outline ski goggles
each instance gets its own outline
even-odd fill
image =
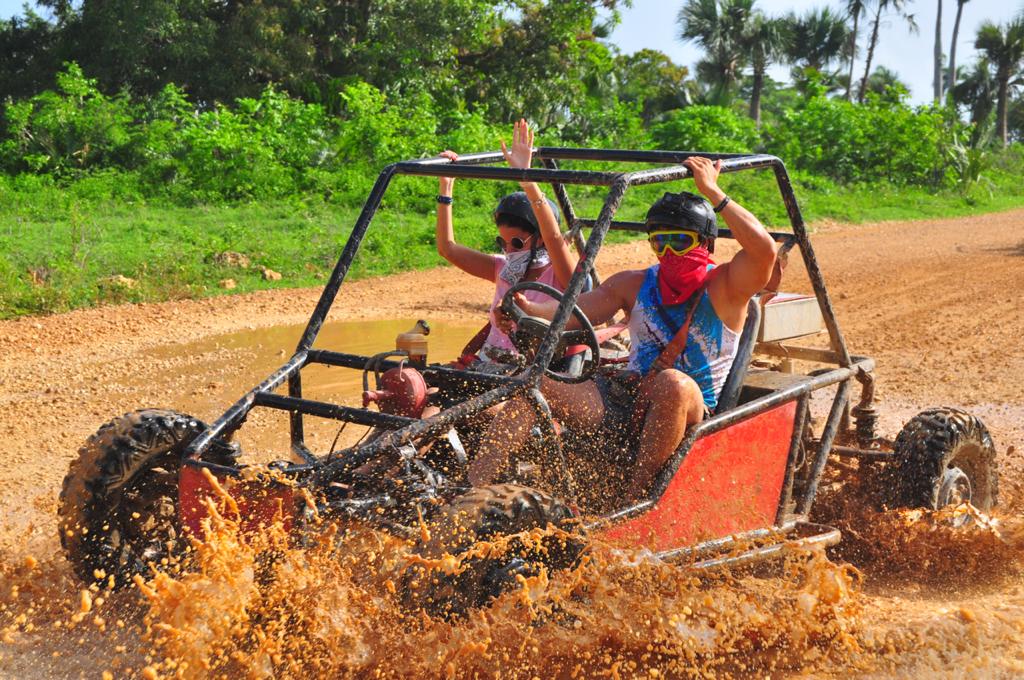
[[[682,231],[676,230],[671,231],[665,230],[651,232],[648,237],[652,249],[658,257],[662,257],[669,251],[678,256],[684,255],[700,245],[701,241],[697,232],[686,230]]]
[[[513,237],[507,243],[503,237],[499,235],[496,238],[496,244],[499,249],[504,252],[523,250],[527,242],[535,236],[533,234],[525,240],[519,237]]]

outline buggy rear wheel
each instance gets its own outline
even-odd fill
[[[990,434],[980,419],[964,411],[953,408],[933,408],[922,412],[909,421],[898,435],[894,448],[896,460],[896,477],[893,486],[895,505],[935,509],[968,501],[980,510],[987,511],[996,505],[998,498],[998,475],[996,463],[996,451]]]
[[[500,545],[500,539],[534,529],[553,527],[566,530],[573,517],[572,511],[560,501],[542,492],[523,486],[503,484],[475,488],[439,509],[429,523],[429,537],[418,542],[414,550],[421,557],[439,564],[418,564],[410,568],[403,577],[402,597],[404,606],[447,618],[461,616],[471,609],[483,605],[515,584],[517,575],[528,576],[538,574],[542,566],[549,570],[569,568],[577,562],[584,546],[582,535],[567,536],[563,531],[544,535],[537,541],[512,537],[506,545]],[[449,574],[440,568],[440,562],[447,555],[461,557],[458,573]],[[495,554],[464,555],[487,540],[499,543]]]
[[[191,416],[171,410],[146,409],[126,414],[107,423],[88,439],[71,465],[63,483],[58,510],[61,543],[76,574],[85,582],[95,581],[101,572],[104,578],[113,577],[115,586],[124,586],[136,574],[144,573],[150,564],[178,557],[184,547],[184,539],[178,513],[178,473],[184,449],[208,426]],[[214,440],[203,459],[225,465],[234,465],[238,455],[237,449],[221,440]]]

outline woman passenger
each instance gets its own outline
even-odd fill
[[[504,295],[511,286],[523,281],[536,281],[550,285],[560,291],[565,289],[577,265],[577,258],[560,232],[557,205],[545,196],[535,182],[520,182],[522,191],[507,195],[500,200],[493,214],[497,229],[496,242],[503,255],[487,254],[457,243],[454,237],[452,222],[452,192],[455,178],[442,176],[439,180],[436,238],[437,252],[449,262],[469,274],[496,283],[489,314],[490,324],[483,345],[476,353],[481,361],[506,363],[509,356],[516,352],[508,336],[499,326],[499,319],[495,313]],[[502,152],[512,168],[529,168],[532,160],[533,133],[524,119],[515,124],[511,150],[501,141]],[[526,291],[527,299],[546,300],[544,293]],[[453,161],[459,160],[455,152],[446,150],[441,155]]]

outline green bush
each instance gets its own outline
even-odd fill
[[[949,162],[949,149],[962,125],[949,119],[948,113],[935,107],[912,108],[903,101],[870,96],[864,105],[822,96],[813,97],[800,107],[783,113],[779,120],[765,131],[765,149],[798,168],[843,182],[869,182],[886,181],[896,185],[949,185],[954,179]]]
[[[484,107],[471,112],[450,103],[437,104],[426,91],[383,91],[361,80],[347,81],[338,96],[338,115],[329,115],[320,104],[303,102],[268,86],[259,96],[204,108],[189,99],[181,89],[171,84],[152,97],[107,96],[72,62],[57,76],[57,88],[5,106],[6,134],[0,138],[0,167],[10,175],[49,177],[78,198],[136,202],[156,198],[183,205],[317,196],[337,205],[361,205],[378,173],[391,162],[436,154],[446,148],[462,152],[497,149],[500,138],[510,139],[510,127],[491,123]],[[772,116],[760,132],[744,114],[723,107],[693,106],[669,112],[649,130],[643,127],[639,103],[619,103],[613,94],[583,97],[538,137],[538,144],[744,152],[762,149],[782,157],[793,170],[842,184],[883,182],[930,187],[962,185],[965,191],[982,186],[986,168],[966,150],[967,129],[948,110],[931,107],[912,108],[894,91],[884,98],[872,95],[864,106],[827,97],[821,87]],[[388,194],[387,205],[420,209],[431,205],[436,179],[399,177]],[[498,196],[517,187],[469,181],[458,184],[460,202],[488,208]]]
[[[565,125],[559,130],[559,134],[567,145],[612,148],[646,148],[650,146],[650,137],[644,127],[641,113],[642,105],[638,102],[620,102],[613,95],[608,99],[585,98],[581,101]]]
[[[651,134],[657,149],[694,150],[725,153],[739,153],[750,152],[757,146],[758,136],[757,130],[752,120],[723,107],[697,105],[669,112],[663,121],[652,128]]]
[[[170,156],[177,161],[177,180],[185,185],[189,194],[206,200],[266,197],[278,197],[307,190],[306,173],[330,164],[335,154],[332,147],[333,127],[326,117],[321,106],[292,99],[268,87],[258,99],[238,99],[233,109],[221,106],[182,121]]]
[[[344,105],[344,123],[341,127],[337,141],[338,153],[345,159],[379,165],[409,157],[417,157],[436,143],[436,120],[432,112],[433,104],[427,93],[420,93],[412,99],[390,101],[385,94],[371,85],[361,82],[345,88],[342,94]]]
[[[25,100],[9,103],[6,107],[7,138],[0,146],[0,157],[9,172],[27,171],[65,175],[96,166],[125,164],[134,153],[132,127],[134,116],[133,106],[126,94],[110,98],[98,91],[95,80],[86,78],[79,67],[72,63],[56,76],[57,90],[44,92]]]
[[[389,96],[365,82],[350,83],[341,91],[342,116],[328,116],[322,106],[291,98],[270,87],[259,96],[201,110],[177,87],[169,84],[156,96],[133,102],[124,94],[109,99],[72,63],[58,77],[59,88],[6,106],[7,135],[0,139],[3,167],[11,175],[51,177],[83,198],[117,198],[131,201],[158,197],[185,205],[315,195],[345,204],[362,203],[381,168],[391,162],[435,154],[446,148],[462,152],[498,149],[500,138],[510,139],[511,130],[488,122],[484,111],[442,110],[423,92],[410,96]],[[429,205],[437,182],[403,178],[388,195],[390,204]],[[489,205],[502,190],[483,183],[462,183],[460,197]]]

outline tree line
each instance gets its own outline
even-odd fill
[[[781,16],[769,16],[757,7],[757,0],[686,0],[677,17],[680,40],[696,42],[705,52],[697,67],[698,79],[704,86],[703,98],[724,105],[741,93],[747,95],[751,119],[760,122],[760,105],[767,67],[773,64],[790,64],[792,82],[798,89],[810,78],[817,78],[831,92],[862,104],[869,92],[883,93],[892,88],[906,92],[908,88],[890,68],[873,67],[882,25],[888,21],[899,21],[911,34],[920,31],[915,16],[910,10],[914,0],[844,0],[842,12],[823,5],[800,14],[791,12]],[[978,52],[973,63],[966,67],[957,65],[956,47],[964,5],[970,0],[956,0],[957,9],[951,37],[948,67],[943,65],[942,0],[938,0],[935,34],[934,104],[960,108],[979,129],[994,122],[1003,147],[1013,139],[1024,139],[1024,100],[1019,91],[1024,82],[1024,6],[1016,17],[1002,25],[988,20],[979,27],[974,44]],[[862,74],[855,75],[856,60],[864,52]],[[996,105],[995,120],[991,119],[993,101]]]
[[[320,103],[336,112],[341,106],[339,93],[345,85],[362,80],[385,92],[402,96],[421,91],[453,108],[485,108],[498,120],[511,120],[526,110],[544,122],[557,123],[570,104],[600,85],[594,80],[613,70],[611,49],[601,41],[613,25],[598,15],[599,8],[610,11],[614,23],[617,0],[181,0],[37,0],[36,11],[0,24],[0,98],[22,98],[52,87],[63,63],[74,62],[106,92],[126,91],[135,96],[152,96],[172,82],[205,108],[247,97],[257,97],[269,84],[303,101]]]
[[[508,122],[526,114],[552,143],[775,152],[800,169],[843,182],[870,180],[870,164],[884,162],[882,176],[893,182],[937,186],[978,179],[986,145],[1024,139],[1024,14],[1004,24],[985,23],[976,35],[977,58],[967,66],[957,66],[955,53],[941,66],[934,105],[913,108],[897,73],[874,65],[881,24],[896,18],[917,31],[908,0],[847,0],[841,12],[825,7],[770,17],[752,0],[684,0],[675,15],[679,39],[702,47],[694,72],[654,49],[624,55],[607,40],[626,0],[150,0],[40,0],[24,15],[0,23],[0,167],[9,177],[29,173],[67,179],[104,169],[131,172],[144,193],[181,191],[192,200],[283,195],[291,191],[336,192],[345,180],[378,164],[446,148],[492,148]],[[774,81],[767,71],[773,63],[790,66],[789,82]],[[965,0],[959,0],[955,35]]]

